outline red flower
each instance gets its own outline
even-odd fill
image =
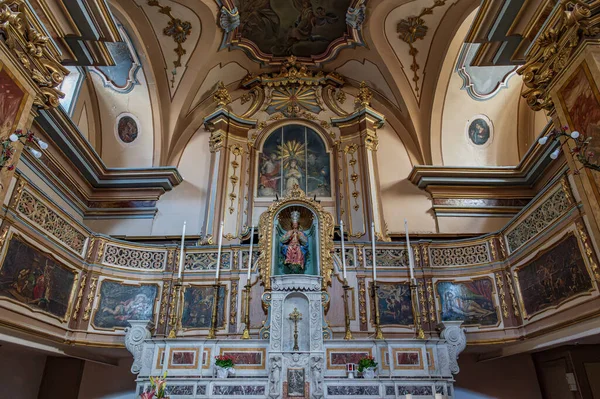
[[[10,165],[6,168],[10,171],[14,170],[15,167],[14,164],[12,164]]]
[[[153,398],[155,394],[155,390],[153,390],[145,392],[140,395],[140,399],[151,399]]]

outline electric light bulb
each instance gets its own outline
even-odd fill
[[[573,131],[570,135],[573,139],[577,139],[580,135],[581,134],[577,131]]]
[[[548,138],[549,137],[545,136],[540,138],[539,137],[538,142],[541,146],[542,145],[546,144],[548,140]]]
[[[560,148],[558,148],[550,154],[550,158],[553,159],[557,159],[560,153]]]
[[[18,136],[17,135],[13,133],[13,134],[10,135],[9,138],[11,142],[16,142],[18,140]]]
[[[34,157],[39,159],[42,155],[42,153],[30,147],[27,147],[30,152]]]
[[[39,147],[43,150],[46,150],[48,148],[48,144],[47,143],[43,141],[38,139],[38,143]]]

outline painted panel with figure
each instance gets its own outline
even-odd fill
[[[567,82],[558,90],[558,95],[561,105],[566,117],[569,130],[574,131],[576,130],[592,138],[587,150],[592,152],[590,160],[595,163],[600,163],[600,93],[597,88],[587,63],[584,61],[574,72]],[[596,196],[600,199],[600,193],[597,191],[600,186],[600,174],[588,171],[588,176],[595,182],[596,188]]]
[[[119,282],[104,280],[101,285],[99,303],[93,318],[93,326],[97,328],[106,329],[121,329],[129,326],[128,320],[154,320],[154,309],[158,288],[156,284],[133,285],[129,285]]]
[[[525,316],[530,317],[537,313],[557,306],[571,298],[590,291],[593,287],[592,281],[581,253],[577,239],[574,234],[570,233],[565,237],[548,249],[541,252],[532,260],[515,271],[517,282]]]
[[[259,197],[287,196],[297,184],[308,196],[331,197],[330,158],[323,140],[314,130],[302,125],[287,125],[273,131],[263,145],[259,160],[257,185]]]
[[[17,121],[22,111],[26,97],[25,93],[15,80],[7,69],[0,64],[0,137],[6,137],[12,133],[16,128]]]
[[[75,272],[59,263],[53,258],[45,254],[19,237],[13,236],[9,242],[7,252],[0,271],[0,295],[10,298],[27,305],[35,311],[37,310],[45,312],[64,320],[67,318],[75,280]]]
[[[463,321],[465,325],[470,325],[493,326],[497,325],[499,320],[494,300],[494,292],[492,280],[488,278],[484,278],[466,281],[440,281],[436,283],[436,288],[440,302],[441,314],[441,320],[446,321]]]
[[[184,291],[184,302],[181,321],[182,328],[187,329],[207,329],[211,327],[212,312],[214,299],[214,288],[211,286],[187,286]],[[217,328],[223,328],[225,320],[225,298],[227,294],[226,287],[222,285],[219,288],[218,299]]]
[[[405,326],[413,324],[412,302],[409,282],[401,283],[377,282],[377,283],[377,297],[379,302],[380,326]],[[374,315],[374,306],[371,304],[372,315]],[[372,289],[372,284],[369,288]]]

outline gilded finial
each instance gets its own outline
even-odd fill
[[[217,106],[225,106],[231,103],[232,101],[230,96],[226,87],[222,81],[221,80],[218,84],[217,89],[213,95],[213,99],[217,104]]]
[[[373,96],[373,94],[367,85],[365,81],[362,81],[360,84],[359,92],[357,97],[355,99],[355,104],[361,106],[370,106],[370,103]]]

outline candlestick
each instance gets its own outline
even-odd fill
[[[407,248],[409,260],[409,265],[410,279],[412,283],[415,279],[414,274],[414,261],[412,251],[412,249],[410,245],[410,241],[408,229],[408,224],[406,219],[404,219],[405,225],[405,231],[407,244]]]
[[[214,291],[213,292],[213,306],[211,320],[211,324],[207,339],[216,339],[216,334],[218,319],[218,310],[219,294],[219,290],[220,286],[217,279],[217,282],[213,286]]]
[[[375,283],[377,275],[376,266],[376,253],[375,242],[376,238],[375,237],[375,225],[373,221],[371,226],[372,246],[372,258],[373,276],[373,280]]]
[[[374,305],[375,315],[374,319],[375,325],[375,339],[377,340],[384,339],[380,325],[380,318],[379,305],[378,294],[377,296],[378,290],[377,283],[374,279],[372,286],[372,298]]]
[[[443,395],[439,393],[436,393],[435,395],[435,399],[443,399]]]
[[[253,240],[254,230],[254,226],[252,226],[250,238],[250,245],[248,261],[248,266],[247,279],[249,282],[251,278],[252,260]]]
[[[184,221],[182,234],[180,252],[179,266],[178,273],[178,279],[182,278],[183,267],[184,263],[184,247],[185,239],[186,225],[186,221]]]
[[[221,221],[220,226],[219,232],[218,247],[218,252],[216,270],[216,279],[217,283],[219,281],[220,271],[221,254],[222,248],[223,231],[224,223],[225,222]]]
[[[343,220],[340,220],[340,225],[341,245],[342,256],[343,274],[343,278],[345,281],[347,277],[346,264],[345,246],[344,241],[344,227]]]
[[[411,394],[406,394],[405,397],[407,399],[413,399],[413,395]]]

